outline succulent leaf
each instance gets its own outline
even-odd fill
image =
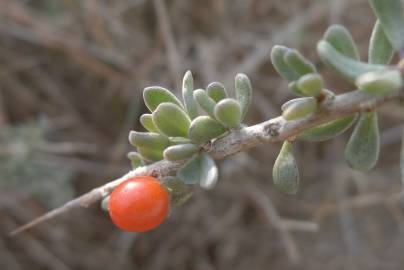
[[[197,118],[198,114],[197,104],[194,98],[193,91],[194,91],[193,78],[191,71],[187,71],[184,76],[182,86],[182,93],[185,107],[186,111],[187,112],[189,117],[192,119]]]
[[[350,33],[344,26],[340,25],[331,25],[327,30],[324,35],[324,39],[330,43],[335,49],[344,55],[350,58],[358,60],[360,59],[358,50],[356,45]]]
[[[370,41],[369,50],[369,63],[376,64],[389,64],[394,54],[394,50],[383,29],[379,21],[376,21],[372,33]]]
[[[140,122],[143,127],[150,132],[159,133],[159,132],[158,128],[154,125],[152,114],[142,114],[140,118]]]
[[[378,71],[366,73],[358,77],[356,81],[358,88],[370,94],[377,95],[386,95],[398,90],[402,87],[403,83],[401,74],[399,70],[393,70]]]
[[[324,40],[321,40],[317,46],[317,50],[319,55],[323,62],[329,66],[335,71],[342,76],[351,81],[354,82],[357,77],[365,73],[372,71],[385,70],[387,66],[380,65],[370,64],[358,61],[350,58],[344,55],[335,49],[331,44]]]
[[[293,146],[291,142],[285,141],[275,162],[273,169],[273,181],[276,187],[283,192],[287,194],[296,194],[298,189],[299,183],[299,172],[296,161],[294,157],[293,150]]]
[[[271,61],[276,71],[285,79],[290,82],[295,81],[301,76],[293,70],[285,61],[284,57],[286,53],[289,49],[287,47],[279,45],[276,45],[272,48],[271,53]]]
[[[132,169],[136,169],[137,168],[145,165],[145,163],[142,157],[139,153],[135,152],[130,152],[127,154],[127,158],[130,160]]]
[[[225,88],[221,83],[217,82],[212,82],[207,86],[206,91],[209,97],[213,99],[216,103],[223,99],[227,98],[227,93]]]
[[[222,124],[208,116],[199,116],[192,121],[189,131],[189,138],[195,143],[199,144],[210,140],[218,137],[222,135],[226,132],[226,128]]]
[[[404,29],[403,27],[404,23],[404,19],[402,2],[399,0],[370,0],[370,3],[384,30],[385,33],[390,42],[397,51],[401,51],[404,47]]]
[[[241,107],[241,121],[243,121],[244,120],[247,113],[252,100],[252,88],[251,83],[247,75],[240,73],[236,75],[235,80],[235,86],[236,98],[239,103]]]
[[[172,103],[165,103],[160,104],[157,108],[152,114],[154,123],[161,133],[167,136],[172,137],[187,137],[191,121],[187,114],[178,106]]]
[[[217,103],[214,109],[214,114],[217,120],[227,127],[232,128],[237,128],[240,126],[242,114],[241,116],[241,107],[239,103],[235,100],[230,98],[226,98]]]
[[[307,96],[311,96],[314,97],[318,96],[321,92],[323,88],[323,80],[321,75],[317,73],[311,73],[303,76],[299,79],[297,83],[297,87],[299,88],[300,92]]]
[[[304,131],[299,134],[297,138],[300,140],[311,142],[316,142],[325,141],[337,136],[341,134],[351,127],[355,121],[358,115],[349,115],[351,116],[346,116],[324,124],[315,127]]]
[[[152,86],[144,89],[143,94],[143,96],[145,104],[152,113],[161,103],[165,103],[166,102],[175,104],[182,108],[182,104],[181,103],[175,95],[168,90],[162,87],[158,86]]]
[[[374,167],[378,159],[379,153],[380,144],[378,124],[377,115],[375,112],[369,112],[361,115],[349,140],[345,149],[345,158],[350,167],[354,169],[361,170],[369,170]]]
[[[193,193],[192,188],[176,177],[169,176],[164,178],[163,181],[162,185],[166,187],[169,192],[170,196],[170,204],[175,207],[178,207],[182,205],[192,197]]]
[[[168,137],[165,136],[160,134],[155,133],[145,132],[130,131],[129,136],[129,141],[133,146],[140,147],[144,147],[152,149],[159,149],[161,150],[166,148],[170,143]]]
[[[211,117],[214,118],[214,108],[216,104],[216,102],[211,98],[208,95],[203,89],[199,89],[194,91],[194,97],[197,102],[202,109]]]
[[[166,160],[173,161],[177,161],[187,159],[191,157],[199,151],[198,147],[194,144],[187,143],[189,144],[182,144],[171,146],[165,149],[164,152],[164,157]]]
[[[316,69],[314,65],[301,54],[301,53],[294,49],[290,49],[286,51],[284,58],[285,63],[292,69],[300,76],[311,73],[316,73]]]
[[[218,178],[218,170],[214,161],[209,155],[205,153],[200,154],[195,156],[186,163],[183,167],[178,170],[177,175],[184,183],[189,184],[194,184],[199,183],[202,188],[206,189],[210,189],[214,187],[217,182]]]
[[[311,97],[307,97],[303,98],[299,98],[294,100],[294,102],[287,103],[287,106],[283,106],[284,110],[282,114],[283,117],[287,120],[295,120],[307,117],[313,113],[317,108],[317,102],[315,98]]]

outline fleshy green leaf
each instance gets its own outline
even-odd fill
[[[241,106],[241,111],[242,113],[241,117],[241,121],[243,121],[244,120],[250,106],[252,98],[252,88],[251,83],[247,75],[240,73],[236,75],[235,80],[235,86],[236,98]]]
[[[223,99],[227,98],[227,93],[225,88],[221,83],[217,82],[212,82],[207,86],[206,91],[209,97],[213,99],[216,103]]]
[[[318,53],[323,62],[331,67],[331,68],[342,76],[351,81],[354,82],[357,77],[365,73],[372,71],[384,70],[387,66],[380,65],[370,64],[362,62],[349,58],[342,54],[334,48],[331,44],[324,40],[323,40],[318,43],[317,48]]]
[[[294,102],[291,101],[291,102],[283,106],[284,110],[282,114],[283,117],[287,120],[295,120],[307,117],[313,113],[317,108],[317,102],[315,98],[311,97],[307,97],[303,98],[299,98],[294,100]]]
[[[169,192],[170,196],[170,204],[175,207],[181,206],[182,205],[192,197],[193,193],[192,188],[176,177],[174,177],[170,176],[163,179],[163,181],[162,185],[166,187],[166,188]]]
[[[169,138],[170,142],[170,146],[171,145],[186,144],[191,142],[189,138],[181,137],[171,137]]]
[[[218,137],[222,135],[226,132],[226,128],[222,124],[208,116],[199,116],[192,121],[189,131],[189,137],[193,142],[198,144],[206,142],[210,140]]]
[[[161,160],[164,158],[163,155],[163,150],[161,149],[153,149],[145,147],[138,147],[137,149],[138,153],[142,156],[142,158],[150,162],[153,162]]]
[[[294,49],[290,49],[286,51],[284,58],[285,63],[298,74],[301,76],[307,74],[316,72],[316,70],[315,66],[296,50]]]
[[[404,47],[404,21],[403,8],[402,4],[400,0],[370,0],[370,3],[383,28],[385,33],[393,47],[398,51],[402,50]]]
[[[214,109],[214,113],[217,120],[227,127],[232,128],[237,128],[240,126],[241,120],[241,107],[239,103],[235,100],[230,98],[226,98],[217,103]]]
[[[323,80],[321,75],[317,73],[310,73],[312,74],[307,74],[303,76],[298,80],[297,85],[301,93],[302,93],[307,96],[311,96],[315,97],[319,95],[321,92],[323,88]]]
[[[195,156],[186,163],[183,167],[178,170],[177,176],[185,183],[190,184],[194,184],[199,183],[202,188],[206,189],[210,189],[214,187],[217,182],[218,178],[218,170],[215,163],[211,157],[207,153],[203,153]]]
[[[198,115],[197,103],[194,99],[193,91],[194,89],[193,83],[193,79],[191,71],[187,71],[184,76],[182,86],[182,93],[185,106],[185,108],[190,118],[193,119],[197,117]]]
[[[324,35],[324,39],[330,43],[337,51],[346,56],[350,58],[358,60],[360,59],[357,47],[350,33],[344,26],[340,25],[331,25],[327,30]]]
[[[127,154],[127,158],[130,160],[132,169],[136,169],[137,168],[145,165],[145,163],[143,159],[139,153],[135,152],[130,152]]]
[[[107,212],[109,212],[109,204],[110,196],[106,196],[106,198],[105,196],[101,202],[101,209]]]
[[[202,89],[199,89],[194,91],[194,97],[197,102],[202,109],[211,117],[214,118],[214,108],[216,104],[216,103],[213,99],[208,96],[206,92]]]
[[[377,115],[375,112],[372,112],[361,115],[351,136],[347,144],[345,151],[345,158],[350,167],[354,169],[361,170],[368,170],[372,168],[376,163],[378,159],[379,153],[380,144],[379,139],[379,133]]]
[[[144,147],[152,149],[158,149],[162,150],[166,148],[169,144],[170,143],[168,137],[165,136],[160,134],[155,133],[145,132],[130,131],[129,136],[129,141],[133,146],[140,147]]]
[[[178,106],[172,103],[161,103],[157,108],[152,114],[154,123],[161,133],[165,134],[166,136],[175,137],[187,137],[191,121],[187,114]]]
[[[196,145],[192,144],[188,143],[190,144],[182,144],[171,146],[165,149],[164,152],[164,157],[166,160],[173,161],[177,161],[187,159],[191,157],[199,151],[198,147]]]
[[[271,61],[276,71],[285,79],[290,82],[297,80],[300,76],[300,75],[296,73],[293,69],[289,67],[287,63],[285,62],[284,57],[286,53],[289,49],[287,47],[279,45],[276,45],[272,48],[271,53]]]
[[[369,50],[369,63],[376,64],[389,64],[394,54],[394,50],[383,29],[379,21],[376,21],[372,33],[370,41]]]
[[[273,180],[276,187],[283,192],[289,194],[296,194],[298,189],[299,183],[299,173],[297,165],[293,153],[293,146],[289,141],[285,141],[277,158],[274,165],[273,170]]]
[[[305,141],[312,142],[316,142],[325,141],[330,139],[341,134],[351,127],[355,121],[358,115],[352,115],[350,116],[346,116],[324,124],[322,124],[313,128],[306,130],[302,132],[298,135],[298,139]]]
[[[178,98],[168,90],[162,87],[156,86],[151,86],[153,87],[148,87],[144,89],[143,94],[143,96],[145,104],[152,113],[161,103],[165,103],[166,102],[175,104],[182,108],[182,105]]]
[[[368,93],[375,95],[386,95],[398,90],[402,87],[403,83],[401,74],[399,70],[394,69],[394,70],[377,71],[373,72],[366,73],[358,77],[356,81],[356,85],[362,90]]]
[[[155,125],[152,118],[152,114],[142,114],[140,118],[140,122],[143,127],[150,132],[159,133],[159,131]]]

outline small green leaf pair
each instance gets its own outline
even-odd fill
[[[299,98],[290,100],[284,104],[283,104],[281,108],[283,112],[282,115],[286,120],[296,120],[304,118],[309,116],[314,112],[316,111],[317,107],[317,101],[315,98],[311,97],[302,97],[304,98]]]
[[[323,86],[323,81],[321,75],[318,74],[314,65],[296,50],[288,48],[284,46],[276,45],[271,49],[271,61],[277,71],[282,77],[290,82],[289,87],[294,94],[301,96],[309,96],[316,97],[321,93]]]

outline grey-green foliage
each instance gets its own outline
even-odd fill
[[[194,90],[193,77],[191,71],[187,71],[184,76],[183,81],[182,88],[182,92],[185,108],[191,120],[198,116],[198,111],[196,102],[194,98],[193,92]]]
[[[324,35],[324,39],[330,43],[335,49],[346,56],[350,58],[359,60],[359,53],[356,45],[350,33],[344,26],[340,25],[331,25],[327,30]]]
[[[317,46],[317,50],[319,55],[323,62],[331,67],[334,71],[342,76],[351,82],[355,82],[356,78],[361,75],[368,72],[372,71],[376,71],[385,70],[387,66],[372,64],[370,64],[355,60],[346,56],[333,47],[330,43],[325,40],[321,40]]]
[[[403,50],[404,46],[404,29],[403,27],[404,23],[404,19],[403,8],[401,0],[370,0],[371,5],[383,28],[385,33],[390,42],[397,51]]]
[[[170,193],[170,205],[176,207],[180,206],[182,205],[192,197],[193,193],[192,188],[181,180],[179,178],[171,176],[168,176],[163,179],[162,183]]]
[[[223,99],[227,98],[227,93],[225,88],[222,83],[216,82],[212,82],[206,87],[206,91],[209,97],[213,99],[216,102],[218,102]]]
[[[298,190],[299,182],[299,172],[295,158],[293,152],[293,146],[291,142],[285,141],[283,144],[279,154],[275,162],[273,169],[273,181],[276,187],[283,192],[289,194],[296,194]]]
[[[347,162],[353,169],[362,170],[368,170],[372,168],[376,163],[378,159],[379,153],[380,144],[378,122],[377,115],[374,111],[369,113],[365,113],[361,115],[355,128],[347,144],[345,151],[345,158]]]
[[[379,21],[376,21],[372,33],[370,40],[369,51],[369,63],[376,64],[389,64],[394,54],[394,50],[383,29]]]
[[[214,187],[218,179],[218,170],[214,161],[209,155],[205,153],[200,153],[202,154],[196,155],[187,162],[183,167],[178,170],[177,175],[184,183],[189,184],[194,184],[198,183],[201,187],[206,189],[210,189]]]
[[[240,103],[235,100],[230,98],[226,98],[217,103],[214,109],[214,114],[217,120],[223,124],[225,126],[229,128],[237,128],[239,127],[241,122],[242,116],[241,106]]]
[[[252,88],[251,83],[247,75],[240,73],[236,75],[235,80],[235,86],[236,98],[238,101],[241,107],[241,121],[243,121],[247,113],[251,103],[252,99]]]

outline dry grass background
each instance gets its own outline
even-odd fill
[[[1,0],[0,8],[0,268],[9,270],[30,269],[348,269],[404,269],[404,214],[399,172],[400,143],[404,109],[394,104],[381,109],[382,145],[381,158],[376,168],[369,173],[353,172],[343,162],[343,150],[348,134],[324,143],[298,143],[297,154],[302,176],[301,188],[297,196],[286,196],[274,189],[270,170],[281,145],[269,145],[239,154],[220,163],[221,178],[217,188],[209,192],[196,189],[194,197],[184,206],[174,210],[166,223],[155,231],[145,234],[128,234],[117,230],[98,206],[73,212],[15,237],[6,236],[9,231],[69,199],[122,174],[130,168],[124,155],[131,149],[126,140],[129,129],[139,129],[138,116],[146,110],[140,97],[143,87],[155,84],[169,87],[179,93],[181,77],[187,69],[193,70],[196,87],[205,87],[210,81],[221,81],[231,90],[235,74],[241,72],[249,74],[256,94],[247,121],[251,124],[279,115],[280,105],[290,97],[285,82],[280,79],[269,62],[269,49],[276,44],[283,44],[300,49],[313,60],[329,79],[327,85],[332,90],[343,92],[352,88],[323,68],[315,53],[315,44],[330,23],[342,23],[350,29],[365,58],[369,37],[374,20],[366,1],[276,0],[233,1],[227,0],[131,0],[107,1]]]

